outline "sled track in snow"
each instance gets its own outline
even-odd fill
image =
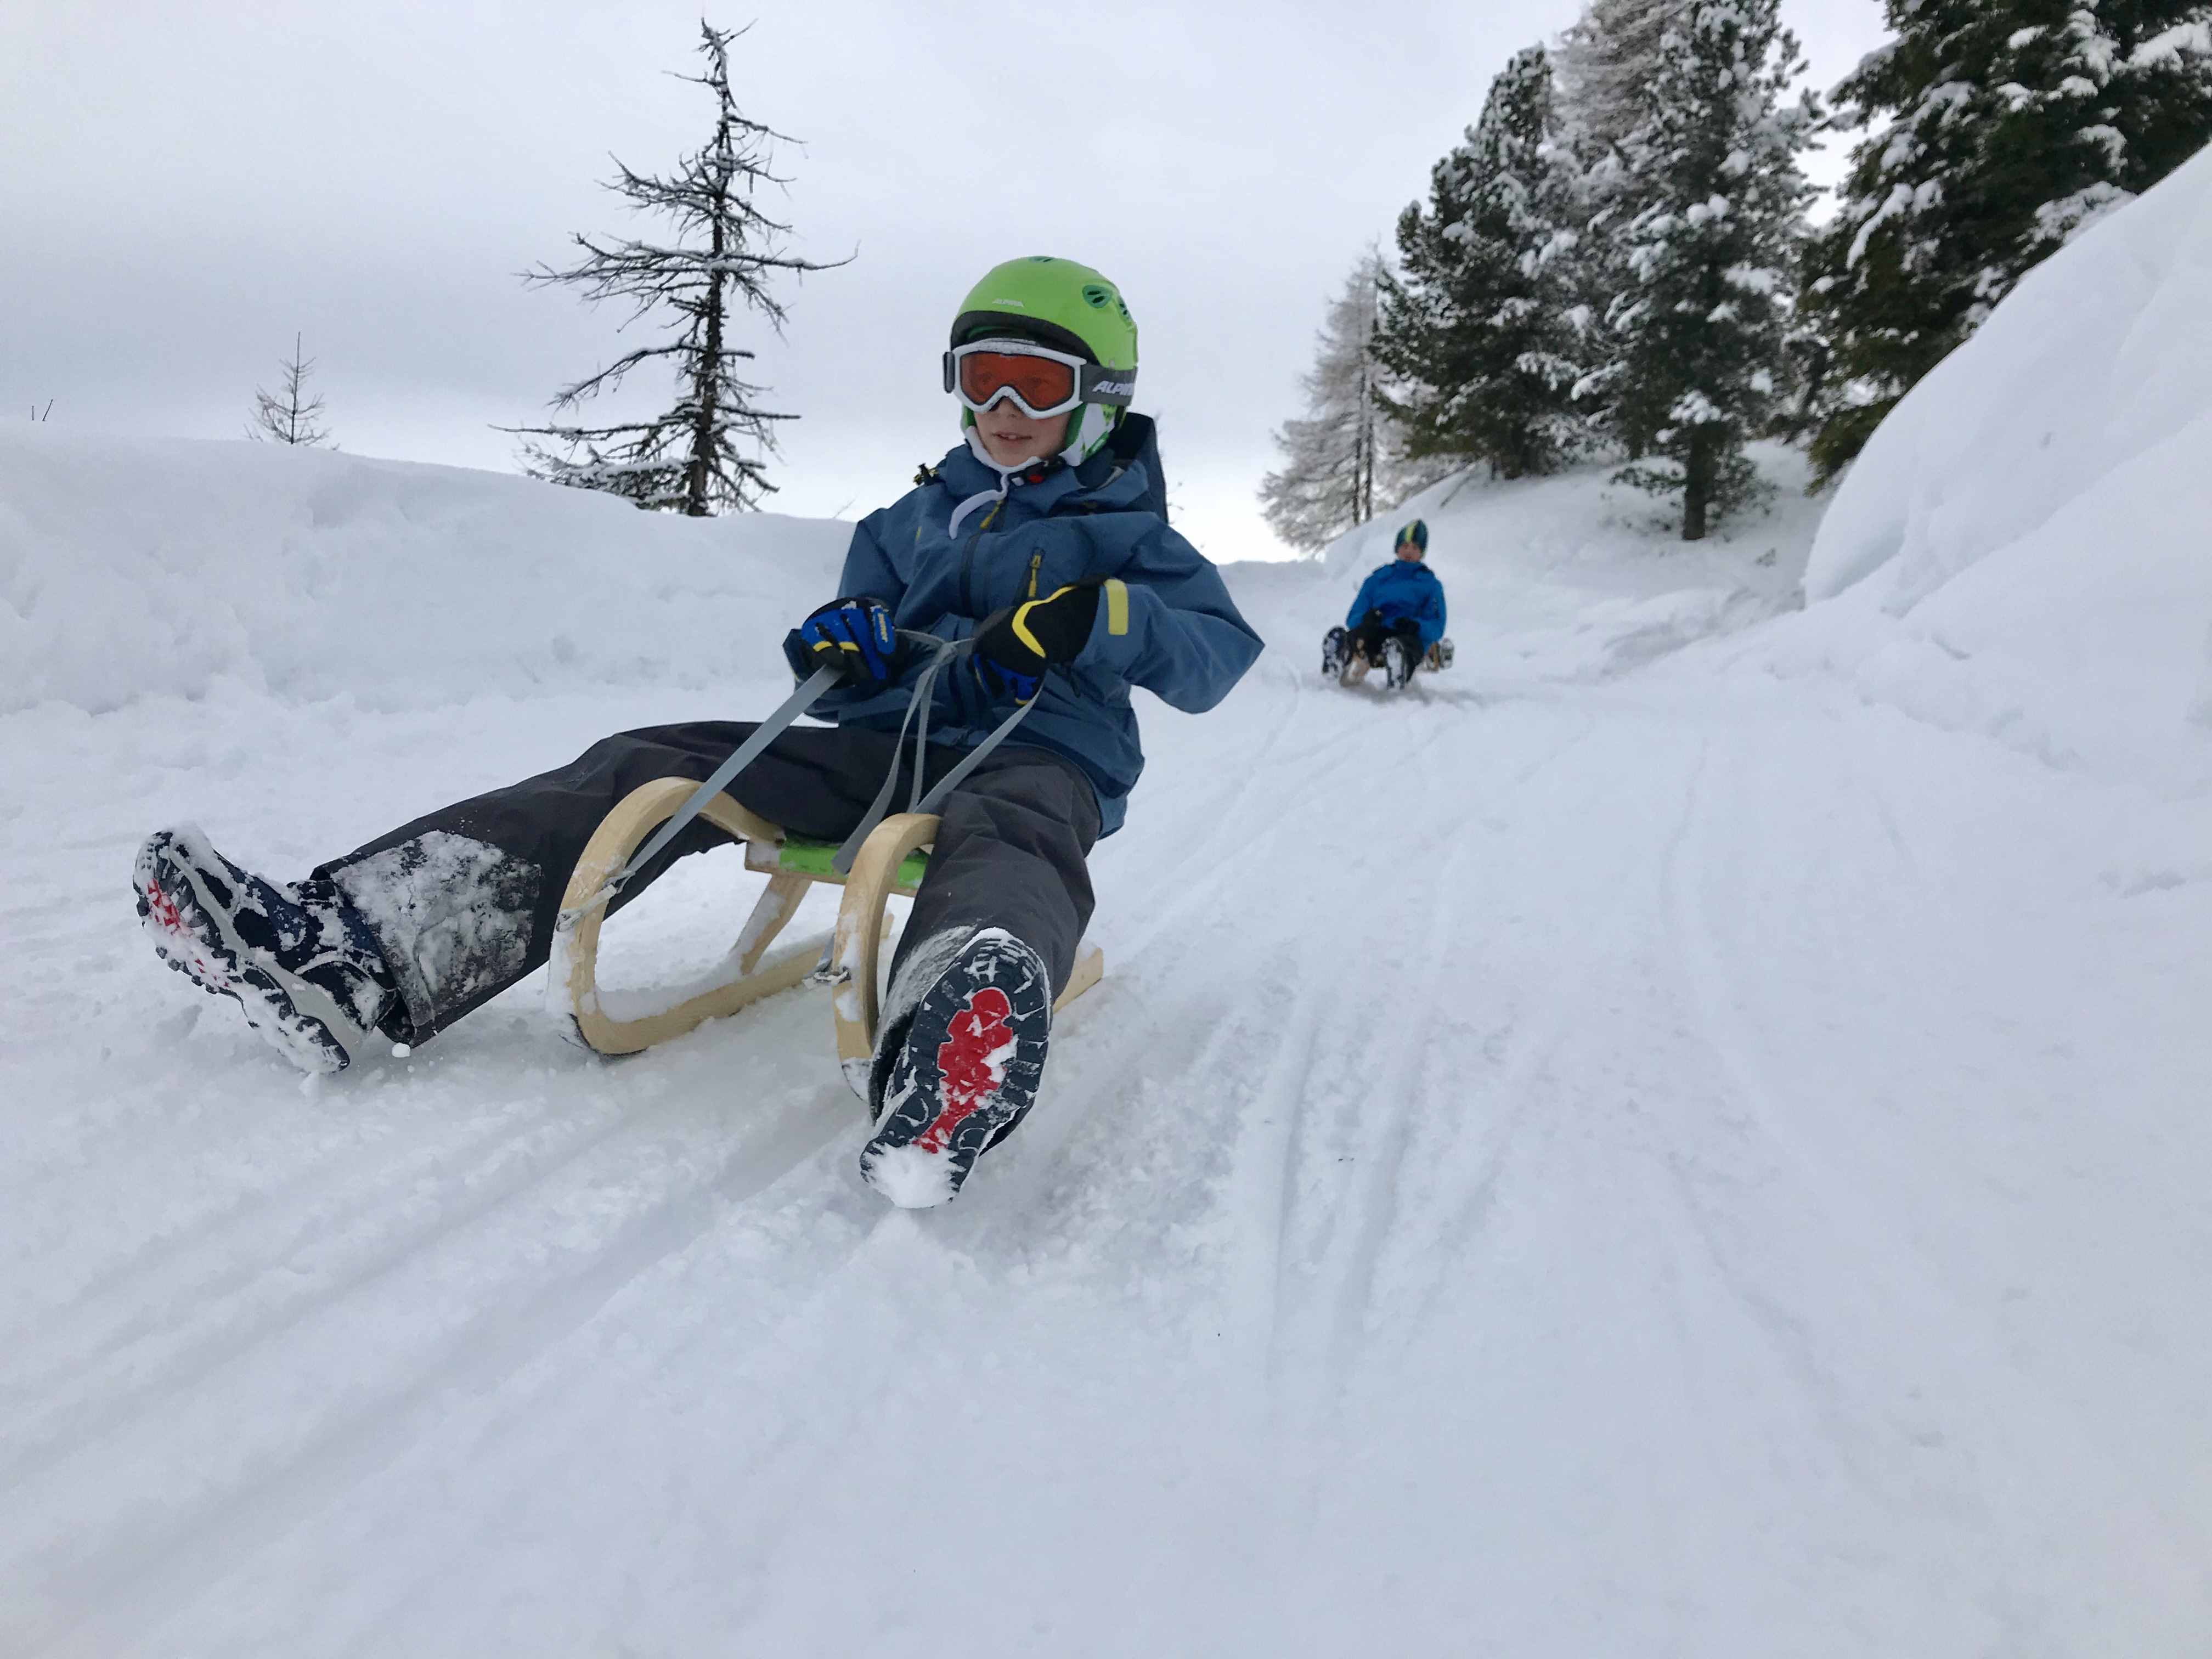
[[[1957,1155],[1985,1144],[1970,1066],[1916,1094],[1932,1046],[1884,1072],[1821,1073],[1869,1048],[1851,1027],[1936,1006],[1979,1065],[1996,1066],[2021,1010],[1958,990],[1986,899],[1949,874],[1929,780],[1889,775],[1891,732],[1762,685],[1758,698],[1625,679],[1357,698],[1269,663],[1219,712],[1167,728],[1132,822],[1096,859],[1107,981],[1059,1022],[1040,1109],[948,1212],[889,1216],[852,1179],[860,1117],[827,1060],[818,996],[793,993],[619,1066],[560,1048],[520,992],[414,1061],[302,1092],[210,1003],[131,1028],[117,1088],[27,1123],[5,1177],[21,1282],[7,1305],[0,1648],[32,1655],[546,1650],[568,1638],[679,1650],[917,1652],[906,1595],[812,1601],[874,1539],[1016,1528],[1030,1553],[1012,1584],[939,1583],[981,1650],[1082,1647],[1083,1629],[1048,1620],[1095,1592],[1137,1650],[1395,1643],[1494,1620],[1501,1646],[1601,1645],[1608,1619],[1653,1650],[1763,1650],[1745,1632],[1796,1632],[1808,1655],[2088,1630],[2116,1585],[2185,1620],[2201,1596],[2201,1517],[2031,1340],[2041,1330],[1965,1274],[2019,1235],[1971,1231],[2002,1176]],[[119,898],[36,922],[35,950],[138,951]],[[1966,1563],[1943,1609],[1921,1594],[1927,1560]],[[78,1191],[85,1169],[114,1179],[108,1217]],[[1157,1608],[1126,1607],[1129,1584],[1170,1586]],[[118,969],[109,1004],[148,993]]]
[[[491,1310],[471,1316],[434,1348],[413,1356],[409,1373],[340,1409],[299,1442],[252,1459],[228,1481],[169,1525],[111,1541],[94,1553],[59,1562],[48,1577],[49,1595],[69,1605],[103,1607],[97,1621],[110,1637],[121,1638],[123,1623],[154,1620],[208,1577],[212,1562],[276,1537],[414,1442],[455,1392],[492,1391],[577,1330],[626,1286],[689,1248],[725,1214],[813,1158],[823,1143],[822,1126],[800,1119],[787,1124],[765,1149],[755,1141],[730,1154],[706,1182],[669,1194],[623,1221],[575,1267],[505,1291]],[[257,1352],[313,1320],[343,1314],[351,1297],[428,1250],[471,1239],[477,1224],[543,1187],[621,1134],[649,1133],[646,1124],[613,1121],[565,1148],[550,1166],[534,1170],[379,1253],[313,1297],[245,1329],[206,1333],[185,1357],[131,1392],[109,1396],[95,1419],[68,1424],[6,1472],[13,1491],[100,1445],[153,1425],[159,1403],[194,1394],[218,1371],[252,1366]],[[61,1638],[64,1628],[24,1633],[37,1646]]]

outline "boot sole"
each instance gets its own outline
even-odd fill
[[[249,1026],[301,1070],[312,1074],[330,1074],[347,1069],[352,1056],[339,1032],[362,1045],[367,1037],[338,1009],[328,993],[268,962],[240,938],[172,834],[155,836],[141,850],[132,872],[137,913],[159,957],[209,993],[236,1000]]]
[[[1012,1130],[1034,1103],[1048,1039],[1052,998],[1048,980],[1035,954],[999,929],[980,933],[921,1000],[887,1083],[877,1131],[860,1158],[862,1179],[890,1201],[902,1208],[934,1207],[956,1196],[981,1154]]]

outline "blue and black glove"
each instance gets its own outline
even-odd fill
[[[1096,620],[1101,586],[1094,580],[1060,588],[1044,599],[1030,600],[998,611],[978,625],[975,635],[974,670],[985,689],[1000,697],[1025,702],[1036,697],[1046,670],[1053,665],[1072,662],[1087,645]]]
[[[862,595],[842,598],[813,611],[785,638],[784,651],[795,675],[803,680],[824,665],[836,667],[846,683],[870,687],[894,681],[904,665],[906,653],[890,608],[876,598]]]

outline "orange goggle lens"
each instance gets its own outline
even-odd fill
[[[985,408],[1003,392],[1012,391],[1034,410],[1045,414],[1077,402],[1077,371],[1073,365],[1024,354],[981,351],[969,353],[958,360],[959,386],[963,397],[974,406]]]

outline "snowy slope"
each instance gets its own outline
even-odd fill
[[[261,445],[91,438],[27,422],[0,440],[0,713],[51,700],[97,713],[149,695],[198,697],[223,684],[292,700],[345,696],[373,708],[441,708],[490,692],[528,696],[551,688],[662,684],[705,689],[738,676],[781,672],[775,636],[732,622],[834,579],[850,528],[771,514],[676,523],[647,520],[614,499],[550,490],[522,478]]]
[[[1809,613],[1759,653],[1782,672],[1842,670],[1867,695],[1950,728],[1983,732],[2048,761],[2175,791],[2212,783],[2212,149],[2161,183],[2150,198],[2033,270],[1971,343],[1937,368],[1881,426],[1838,492],[1807,573]]]
[[[508,479],[227,445],[131,445],[0,427],[0,1651],[14,1656],[1347,1654],[2192,1656],[2212,1649],[2212,1343],[2204,1320],[2212,872],[2180,855],[2209,826],[2179,715],[2142,736],[2164,789],[1900,706],[1869,667],[1917,624],[1824,578],[1801,499],[1699,550],[1638,531],[1650,507],[1589,475],[1426,500],[1461,662],[1400,700],[1322,686],[1312,662],[1388,524],[1313,566],[1229,573],[1274,647],[1222,708],[1194,719],[1142,701],[1152,763],[1126,830],[1095,857],[1108,980],[1061,1021],[1039,1111],[945,1212],[890,1213],[854,1177],[860,1129],[818,1002],[799,992],[615,1065],[559,1043],[528,984],[409,1059],[310,1084],[152,960],[129,913],[129,852],[149,827],[191,815],[236,855],[289,875],[428,806],[561,760],[614,726],[764,708],[786,689],[774,638],[830,580],[836,526],[675,522]],[[719,857],[693,860],[608,928],[610,970],[646,984],[713,960],[737,924],[748,879]],[[1955,684],[1997,704],[2047,621],[1991,602]],[[2131,265],[2155,192],[2078,245]],[[1877,448],[1851,488],[1884,490]]]

